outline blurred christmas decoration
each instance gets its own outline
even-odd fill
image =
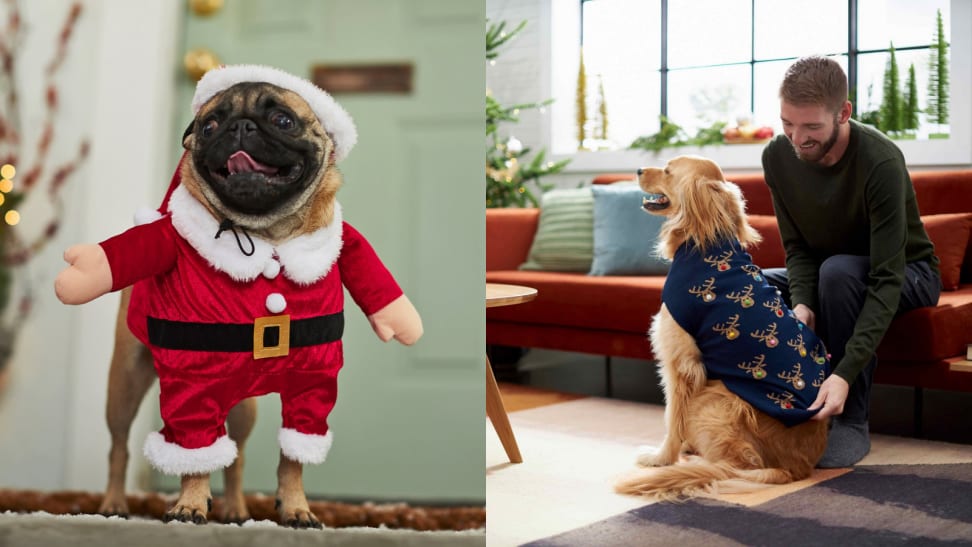
[[[524,109],[540,109],[542,113],[546,106],[552,103],[553,99],[532,103],[527,103],[504,106],[493,95],[490,89],[486,89],[486,130],[487,144],[485,168],[486,178],[486,207],[538,206],[538,200],[531,187],[542,192],[550,187],[539,182],[541,177],[559,172],[568,164],[569,160],[554,162],[545,161],[545,150],[540,149],[531,160],[526,159],[532,150],[513,136],[501,136],[500,123],[515,123],[519,121],[520,111]],[[526,21],[522,22],[511,32],[505,32],[506,22],[492,23],[487,19],[486,46],[486,59],[492,67],[499,55],[498,48],[512,38],[526,26]]]
[[[949,43],[945,40],[944,25],[940,8],[936,14],[936,31],[930,48],[928,94],[928,103],[925,111],[928,117],[928,121],[936,127],[930,134],[929,138],[948,138],[947,128],[949,121],[949,70],[948,55]]]
[[[580,54],[576,93],[576,120],[577,130],[578,150],[586,150],[585,143],[587,140],[587,83],[586,70],[584,62],[583,48],[580,48]]]
[[[638,137],[629,145],[629,149],[639,149],[651,151],[657,153],[666,148],[673,148],[687,146],[703,146],[724,143],[723,131],[727,125],[724,121],[715,122],[710,126],[701,128],[697,131],[695,136],[691,136],[679,125],[675,123],[666,116],[659,115],[659,131],[653,134]]]
[[[62,188],[88,155],[89,144],[86,139],[81,141],[73,158],[60,164],[51,159],[51,146],[55,139],[55,119],[58,109],[60,93],[56,83],[56,78],[67,57],[72,34],[82,13],[82,3],[70,3],[59,33],[55,50],[43,73],[43,93],[36,97],[43,101],[43,118],[33,153],[24,153],[26,136],[21,125],[21,112],[25,110],[23,100],[35,97],[22,95],[18,88],[21,70],[18,63],[19,47],[24,41],[24,25],[19,1],[4,0],[5,23],[0,30],[0,216],[3,220],[0,224],[0,375],[9,360],[17,331],[31,311],[33,298],[28,264],[57,235],[63,215]],[[31,219],[31,226],[44,226],[36,236],[27,235],[18,207],[38,189],[44,191],[52,208],[46,220]],[[15,284],[21,288],[13,306]]]

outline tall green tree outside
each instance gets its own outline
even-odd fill
[[[884,75],[882,103],[880,107],[880,129],[886,133],[899,132],[903,129],[903,112],[899,72],[897,64],[895,50],[892,42],[889,49],[889,57]]]
[[[918,115],[920,111],[918,104],[917,87],[917,82],[914,64],[909,65],[908,77],[903,104],[903,125],[902,129],[914,134],[919,129],[919,119]]]
[[[947,57],[949,45],[945,39],[943,20],[941,10],[937,10],[937,16],[936,31],[930,49],[928,95],[928,102],[925,110],[929,122],[940,126],[947,125],[949,121],[949,74]],[[930,136],[942,135],[934,132]]]

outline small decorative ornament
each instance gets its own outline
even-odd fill
[[[824,357],[820,356],[819,356],[817,357],[816,357],[815,361],[818,365],[822,365],[826,363],[826,359]]]
[[[777,338],[774,336],[770,336],[766,338],[766,343],[768,347],[773,348],[777,346],[779,342]]]
[[[731,328],[726,331],[726,338],[729,340],[733,340],[737,338],[738,338],[739,334],[740,334],[738,330],[734,328]]]
[[[745,308],[749,308],[753,306],[755,302],[752,298],[748,297],[745,297],[741,302],[742,307]]]
[[[715,298],[715,294],[711,291],[705,291],[702,296],[704,301],[707,302],[712,302]]]
[[[764,369],[758,369],[753,371],[753,375],[755,379],[760,380],[766,377],[766,373]]]
[[[801,357],[806,357],[807,355],[807,351],[805,348],[801,347],[799,350],[799,353]]]
[[[802,390],[805,386],[806,385],[804,380],[803,379],[799,379],[794,382],[794,385],[797,389]]]

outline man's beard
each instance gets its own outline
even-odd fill
[[[818,163],[832,148],[838,139],[839,131],[839,124],[837,116],[835,116],[833,132],[827,140],[822,143],[818,141],[808,141],[819,145],[809,150],[801,149],[799,145],[791,140],[791,144],[798,159],[808,163]]]

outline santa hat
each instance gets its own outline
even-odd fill
[[[272,67],[259,65],[231,65],[218,67],[205,73],[198,83],[191,105],[194,115],[210,99],[219,93],[239,83],[248,82],[265,82],[291,91],[301,96],[309,105],[316,115],[325,130],[334,141],[336,161],[342,161],[357,141],[357,132],[351,116],[326,92],[309,81]]]

